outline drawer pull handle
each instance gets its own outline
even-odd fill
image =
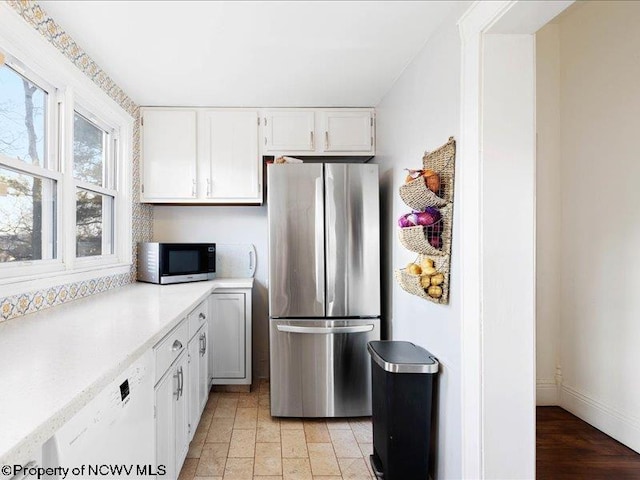
[[[205,355],[206,351],[206,334],[207,333],[203,332],[200,337],[200,355],[203,356]]]
[[[206,319],[206,315],[205,314],[201,312],[200,314],[199,312],[199,319],[202,320]]]
[[[176,371],[175,375],[174,376],[177,380],[177,391],[175,392],[176,396],[176,401],[178,401],[183,395],[184,379],[182,366],[180,366]]]
[[[172,346],[172,351],[174,352],[182,349],[183,347],[182,343],[178,340],[175,340]]]

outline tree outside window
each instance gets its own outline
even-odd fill
[[[43,252],[43,208],[54,209],[53,180],[6,168],[0,168],[0,262],[24,261],[52,258],[54,251]],[[33,166],[45,167],[46,98],[48,93],[7,66],[2,66],[0,70],[0,158],[4,157],[17,160]],[[50,192],[51,196],[43,198],[44,192]],[[54,232],[47,232],[51,237]]]

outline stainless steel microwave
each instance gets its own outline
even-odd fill
[[[138,281],[159,284],[168,284],[209,280],[215,278],[216,262],[216,243],[172,243],[142,242],[138,244],[137,275]]]

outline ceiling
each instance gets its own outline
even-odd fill
[[[40,1],[40,4],[113,79],[139,105],[192,106],[375,106],[441,22],[455,6],[456,2],[446,1],[405,2],[401,1],[276,1],[248,2],[212,1],[66,1]]]

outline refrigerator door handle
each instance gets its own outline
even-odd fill
[[[339,327],[309,327],[285,325],[277,325],[276,327],[278,331],[290,333],[309,334],[334,334],[357,333],[363,333],[372,331],[374,328],[374,324],[366,324],[368,325]]]
[[[330,251],[337,243],[336,234],[337,223],[336,214],[338,208],[335,202],[335,183],[330,171],[326,176],[326,188],[327,192],[326,196],[327,222],[326,229],[328,254],[326,258],[327,280],[327,315],[334,305],[336,293],[337,259],[335,254]]]
[[[324,302],[324,236],[323,181],[323,177],[317,177],[315,181],[315,277],[316,299],[319,302]]]

